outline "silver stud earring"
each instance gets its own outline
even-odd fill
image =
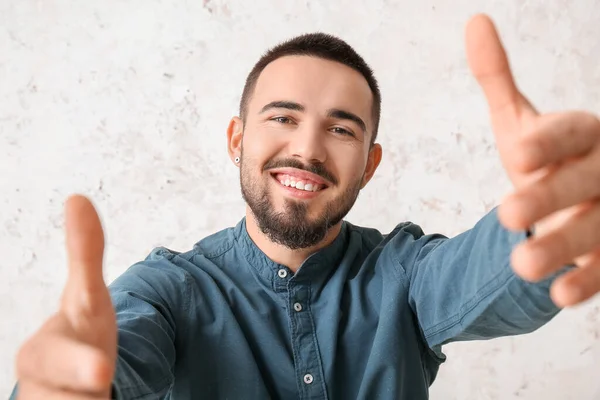
[[[240,161],[240,157],[235,157],[234,161],[236,162],[234,163],[239,163]]]

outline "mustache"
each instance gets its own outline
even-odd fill
[[[334,175],[326,169],[324,165],[321,163],[304,164],[296,159],[280,159],[276,160],[271,160],[264,165],[263,170],[266,171],[270,169],[281,168],[293,168],[306,171],[315,174],[336,185],[338,182]]]

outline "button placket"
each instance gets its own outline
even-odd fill
[[[291,322],[291,337],[295,355],[294,358],[297,383],[301,399],[316,398],[328,399],[324,384],[322,380],[323,373],[315,333],[315,328],[311,314],[310,287],[304,282],[298,282],[292,279],[289,283],[288,302],[288,311]]]

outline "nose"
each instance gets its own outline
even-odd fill
[[[327,153],[325,143],[325,136],[320,127],[316,124],[306,124],[295,132],[292,139],[289,144],[289,150],[293,157],[298,158],[307,163],[324,163],[327,157]]]

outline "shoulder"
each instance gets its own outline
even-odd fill
[[[196,272],[198,266],[194,261],[194,257],[201,256],[211,259],[226,252],[233,247],[236,239],[235,231],[238,227],[230,227],[217,232],[206,237],[194,244],[190,250],[179,251],[163,247],[156,247],[143,259],[130,266],[117,278],[110,285],[112,291],[137,289],[144,288],[155,290],[167,289],[172,290],[174,285],[186,285],[190,279],[191,275]]]
[[[426,234],[420,226],[410,221],[404,221],[396,225],[390,233],[382,233],[379,229],[361,226],[346,222],[350,233],[350,238],[354,237],[359,239],[368,247],[373,249],[377,247],[385,247],[390,245],[407,244],[415,242],[426,243],[433,239],[442,238],[446,237],[439,234]]]

